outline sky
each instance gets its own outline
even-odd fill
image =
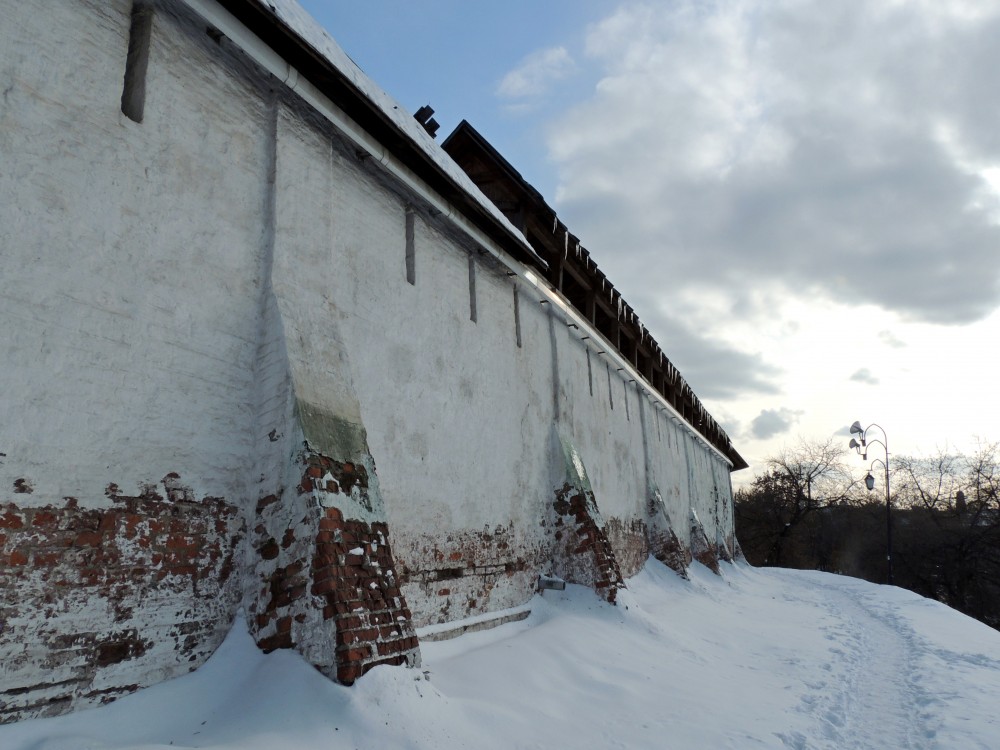
[[[979,441],[1000,441],[1000,400],[995,375],[1000,361],[1000,0],[663,0],[657,3],[622,0],[509,0],[503,3],[306,0],[302,3],[366,73],[410,111],[430,103],[441,126],[439,141],[466,118],[537,188],[613,281],[752,467],[736,483],[763,469],[765,459],[804,440],[847,439],[852,421],[884,427],[893,455],[929,456],[941,451],[974,451]]]
[[[421,668],[376,667],[350,688],[332,683],[290,649],[264,655],[248,636],[242,615],[213,657],[196,671],[91,710],[60,717],[0,726],[0,746],[7,750],[325,750],[337,749],[436,750],[738,748],[834,750],[860,748],[993,750],[1000,732],[1000,633],[949,608],[905,590],[825,573],[723,564],[721,578],[695,562],[686,581],[652,558],[611,606],[580,585],[530,599],[528,619],[446,641],[421,643]]]

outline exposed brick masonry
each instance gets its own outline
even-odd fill
[[[520,604],[532,597],[537,585],[537,571],[548,563],[548,551],[540,540],[529,541],[525,532],[512,523],[475,530],[451,531],[444,535],[410,529],[396,535],[394,546],[400,583],[415,613],[415,626],[438,624]]]
[[[634,518],[623,520],[616,517],[608,517],[605,522],[603,530],[614,553],[623,577],[629,577],[639,572],[646,563],[650,553],[649,534],[647,525],[641,518]]]
[[[255,530],[255,545],[261,560],[262,596],[255,616],[258,644],[265,650],[297,647],[296,636],[298,624],[306,627],[316,619],[328,624],[334,644],[333,657],[323,670],[344,684],[350,684],[375,665],[419,664],[419,649],[410,611],[400,588],[389,543],[389,532],[386,522],[345,518],[341,507],[352,507],[355,502],[372,507],[365,467],[349,462],[340,462],[312,451],[301,456],[303,475],[295,492],[301,503],[302,519],[294,527],[286,526],[280,539],[267,531],[276,528],[271,517],[288,508],[273,495],[261,500],[257,508],[260,521]]]
[[[58,714],[70,708],[111,700],[141,686],[140,674],[157,673],[137,663],[148,655],[160,672],[184,672],[201,664],[219,644],[239,603],[233,561],[245,529],[236,508],[216,497],[196,500],[173,473],[162,480],[166,498],[151,486],[138,496],[124,496],[113,483],[106,491],[112,507],[83,509],[75,498],[65,498],[62,504],[27,508],[11,501],[0,506],[0,654],[3,658],[4,689],[0,694],[0,722]],[[117,668],[111,673],[100,668],[136,661],[135,669]],[[150,610],[142,605],[154,600],[165,604]]]
[[[599,524],[599,512],[591,491],[573,487],[567,483],[556,492],[556,498],[553,506],[557,514],[554,535],[557,542],[556,573],[565,577],[568,581],[592,586],[601,596],[611,603],[615,602],[618,590],[625,587],[619,566],[607,536]]]
[[[647,506],[649,548],[652,555],[684,578],[688,577],[687,570],[693,558],[690,547],[681,542],[674,530],[659,490],[655,486],[650,489]]]
[[[669,528],[650,535],[650,550],[655,558],[669,567],[683,577],[687,578],[687,569],[691,562],[692,555],[689,549],[682,545],[675,532]]]
[[[342,462],[317,454],[310,454],[300,489],[312,492],[323,512],[316,537],[312,593],[324,599],[323,619],[335,621],[336,629],[336,678],[349,685],[371,668],[380,664],[419,664],[418,640],[413,629],[411,613],[400,590],[388,538],[388,528],[384,520],[372,522],[344,518],[336,503],[338,493],[351,493],[356,486],[355,497],[363,497],[363,504],[372,507],[368,477],[363,466],[349,462]]]
[[[691,518],[690,538],[691,542],[691,553],[694,559],[711,569],[715,573],[720,574],[718,547],[710,542],[703,526],[696,514],[692,513]]]
[[[337,508],[328,508],[320,522],[313,568],[314,583],[311,592],[324,598],[323,617],[336,623],[337,680],[349,685],[371,668],[380,664],[400,665],[416,661],[418,643],[411,624],[411,614],[400,591],[387,538],[388,528],[385,523],[344,520]]]
[[[259,646],[267,652],[280,648],[294,647],[292,622],[303,624],[308,620],[308,610],[311,605],[307,596],[315,530],[318,520],[317,512],[307,509],[294,509],[293,524],[284,517],[286,509],[280,495],[269,495],[258,501],[256,508],[256,522],[253,532],[254,547],[258,556],[256,567],[260,585],[259,595],[251,607],[252,620],[251,627]]]

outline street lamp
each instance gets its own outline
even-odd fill
[[[850,428],[851,435],[857,435],[859,439],[852,437],[848,445],[862,456],[863,460],[867,460],[869,445],[874,444],[881,445],[885,453],[885,461],[876,458],[871,463],[864,479],[865,485],[870,492],[874,489],[875,479],[871,472],[876,464],[882,464],[885,474],[886,527],[887,531],[886,556],[887,564],[887,580],[890,585],[894,584],[892,558],[892,532],[890,486],[889,455],[887,444],[887,435],[882,427],[874,423],[870,424],[867,428],[862,428],[860,421],[855,421]],[[872,428],[877,428],[882,434],[883,440],[868,440],[867,435]]]

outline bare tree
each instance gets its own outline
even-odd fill
[[[941,511],[953,511],[956,503],[964,503],[964,492],[961,492],[962,484],[962,466],[964,457],[940,451],[937,455],[930,458],[897,457],[895,461],[895,486],[898,507],[921,507],[928,510]]]
[[[907,503],[899,515],[907,522],[905,533],[900,535],[899,558],[904,574],[902,585],[930,597],[937,599],[996,627],[1000,625],[1000,456],[997,444],[982,443],[971,457],[942,453],[930,459],[899,459],[900,476],[897,484]]]
[[[796,446],[785,449],[767,461],[768,472],[755,479],[751,487],[738,491],[736,499],[741,545],[752,562],[778,566],[787,564],[787,547],[793,534],[808,517],[822,509],[854,501],[852,494],[854,483],[842,460],[845,451],[833,438],[819,443],[800,439]]]
[[[1000,444],[982,442],[971,456],[942,452],[930,458],[895,457],[892,478],[895,584],[947,604],[1000,630]],[[802,442],[768,460],[766,471],[735,496],[737,531],[746,558],[753,564],[818,569],[855,575],[874,581],[883,581],[885,558],[885,499],[866,491],[842,462],[844,452],[832,441],[821,443]]]

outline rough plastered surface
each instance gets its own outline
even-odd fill
[[[662,496],[655,486],[650,488],[650,495],[647,509],[649,520],[647,531],[650,552],[655,558],[669,567],[683,577],[687,577],[687,569],[693,559],[690,545],[682,544],[671,524]]]
[[[272,12],[349,80],[411,141],[419,147],[459,188],[473,197],[485,211],[493,216],[494,220],[507,229],[512,237],[523,243],[528,252],[534,252],[520,233],[496,206],[486,197],[469,177],[439,146],[435,140],[411,114],[362,71],[340,46],[301,6],[296,0],[254,0]]]
[[[652,552],[682,573],[693,556],[708,563],[735,554],[728,466],[627,376],[530,281],[514,277],[373,162],[359,156],[340,134],[178,0],[155,0],[143,121],[135,122],[120,112],[131,12],[130,0],[22,1],[9,7],[0,30],[0,221],[4,256],[0,294],[0,721],[52,714],[104,701],[203,664],[243,608],[261,649],[295,648],[326,675],[349,684],[376,664],[417,664],[416,628],[518,608],[531,598],[543,573],[586,583],[611,601]],[[411,118],[393,106],[313,25],[302,26],[299,6],[280,0],[274,10],[338,66],[461,186],[467,181]]]
[[[654,542],[647,522],[640,518],[635,517],[623,519],[612,517],[606,518],[601,529],[618,564],[621,576],[626,579],[638,573],[645,565],[651,553]]]
[[[692,558],[717,573],[719,572],[720,548],[711,542],[696,512],[692,510],[690,532],[690,547]]]
[[[0,29],[0,146],[0,234],[5,268],[0,276],[0,650],[0,721],[51,714],[97,703],[196,668],[214,651],[232,625],[242,597],[251,416],[247,398],[254,374],[264,162],[257,83],[252,77],[218,75],[227,68],[215,43],[168,5],[159,6],[153,26],[145,123],[140,126],[120,113],[130,2],[20,3],[7,7]]]

